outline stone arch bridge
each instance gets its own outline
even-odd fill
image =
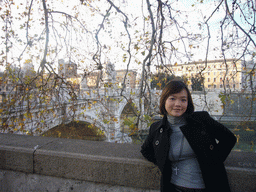
[[[84,89],[79,93],[79,97],[75,102],[71,102],[68,94],[65,95],[65,91],[61,92],[62,98],[57,106],[52,103],[42,106],[35,107],[30,111],[32,118],[25,118],[27,109],[26,108],[26,102],[21,106],[16,106],[12,111],[8,117],[1,117],[2,119],[6,118],[9,122],[6,123],[16,128],[15,134],[24,134],[24,130],[28,133],[36,133],[33,135],[38,135],[37,130],[40,130],[41,134],[54,127],[63,123],[68,123],[74,120],[87,122],[95,125],[103,131],[108,141],[117,141],[117,137],[122,137],[120,142],[130,142],[131,138],[126,134],[121,134],[122,132],[121,128],[122,124],[121,116],[125,113],[125,107],[128,105],[136,110],[139,105],[139,89],[132,89],[128,88],[123,91],[121,97],[121,90],[110,88],[101,88],[97,90]],[[19,119],[17,118],[25,119],[22,132],[18,121],[13,122],[12,119]],[[44,109],[43,120],[38,114]],[[144,113],[144,102],[142,102],[142,114]],[[143,127],[142,123],[140,126]]]
[[[123,130],[122,120],[121,118],[126,112],[126,108],[129,104],[133,109],[137,110],[139,105],[139,89],[132,89],[128,88],[123,91],[121,97],[121,90],[110,88],[102,88],[97,90],[85,89],[81,91],[78,100],[74,103],[68,101],[68,99],[62,100],[60,105],[54,107],[49,104],[46,107],[48,112],[44,116],[44,120],[40,119],[37,115],[41,109],[37,108],[33,109],[32,113],[33,119],[27,119],[24,123],[26,132],[36,132],[37,129],[41,129],[42,133],[62,123],[67,123],[73,120],[84,121],[93,124],[105,132],[105,135],[108,141],[115,141],[119,138],[121,142],[130,142],[131,140],[127,134],[122,134]],[[221,107],[221,102],[218,96],[219,94],[215,92],[210,92],[203,96],[201,93],[192,93],[194,104],[196,110],[207,110],[217,120],[222,115],[223,111]],[[23,116],[26,112],[26,108],[15,107],[13,114],[9,119],[15,119],[15,116]],[[161,91],[152,90],[152,105],[158,106]],[[16,122],[16,133],[21,134],[25,133],[20,131],[18,122]],[[140,123],[139,125],[139,129],[148,129],[147,125]],[[144,102],[142,102],[141,114],[144,115]],[[227,119],[230,121],[234,121],[234,116],[233,119]],[[239,120],[235,116],[236,121]]]

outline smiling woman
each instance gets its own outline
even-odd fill
[[[161,192],[186,192],[190,191],[197,192],[209,192],[222,191],[229,192],[230,190],[226,173],[225,168],[223,163],[236,143],[236,138],[233,133],[229,131],[226,127],[211,118],[207,112],[195,112],[191,95],[185,83],[179,80],[172,80],[164,87],[160,100],[160,111],[164,116],[162,120],[154,123],[150,126],[149,134],[141,148],[141,152],[144,157],[158,166],[162,174],[161,181]]]
[[[187,97],[188,94],[186,90],[184,88],[181,92],[174,94],[170,95],[167,99],[165,103],[165,107],[168,114],[168,115],[172,116],[177,117],[181,116],[186,112],[188,104]]]
[[[172,116],[181,116],[185,113],[191,114],[194,110],[194,107],[192,99],[190,92],[187,87],[182,81],[178,80],[173,80],[165,86],[162,92],[162,95],[160,99],[160,112],[163,114],[168,114]]]

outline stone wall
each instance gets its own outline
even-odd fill
[[[159,182],[160,174],[158,169],[151,163],[145,160],[140,153],[140,146],[131,144],[119,144],[96,141],[89,141],[53,138],[28,136],[9,134],[0,134],[0,191],[85,191],[94,192],[98,191],[147,192],[155,192],[159,191]],[[232,152],[226,162],[226,166],[231,186],[233,192],[249,192],[256,191],[256,157],[255,153]]]

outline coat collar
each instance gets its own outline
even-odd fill
[[[197,115],[193,113],[189,115],[185,115],[186,123],[187,124],[181,127],[186,127],[186,125],[197,125],[202,123],[197,119],[193,116]],[[164,128],[168,130],[169,129],[170,129],[169,123],[168,122],[167,115],[164,115],[162,119],[160,121],[156,129]]]
[[[167,115],[164,115],[164,116],[159,122],[158,126],[155,128],[158,129],[162,128],[167,130],[171,128],[170,127],[167,119]]]
[[[202,120],[198,114],[199,113],[195,112],[191,114],[186,116],[187,125],[188,124],[202,124]]]

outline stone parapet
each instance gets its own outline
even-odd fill
[[[145,160],[140,153],[140,146],[132,144],[124,144],[110,143],[98,141],[91,141],[67,139],[28,136],[9,134],[0,134],[0,167],[2,174],[6,169],[10,175],[16,172],[43,177],[51,177],[61,179],[66,179],[94,183],[101,185],[120,186],[135,190],[158,190],[159,186],[160,174],[158,168],[151,163]],[[256,153],[246,153],[233,151],[226,161],[226,166],[232,190],[238,192],[256,191]],[[5,174],[0,175],[0,182],[6,180]],[[9,186],[3,185],[7,188]]]

